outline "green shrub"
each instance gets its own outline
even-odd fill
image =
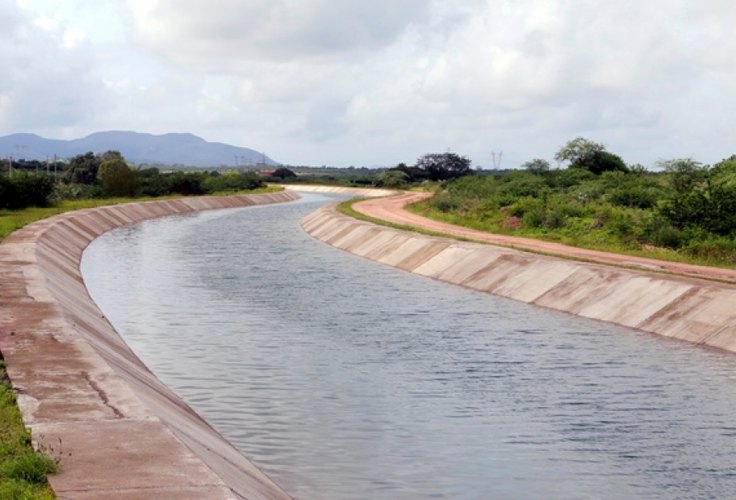
[[[609,200],[613,205],[621,206],[644,209],[649,209],[655,207],[661,195],[656,189],[634,185],[628,185],[612,190],[609,196]]]
[[[43,207],[48,206],[51,202],[51,197],[54,187],[54,182],[53,178],[45,174],[41,174],[22,172],[18,172],[9,177],[0,177],[0,209],[19,209],[32,206]]]

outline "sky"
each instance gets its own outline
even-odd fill
[[[538,157],[554,163],[553,156],[567,141],[579,136],[601,143],[628,163],[654,168],[658,161],[689,157],[710,165],[736,153],[736,1],[727,0],[393,0],[0,0],[0,136],[24,131],[55,139],[74,139],[102,130],[130,130],[149,133],[190,132],[210,141],[252,148],[289,165],[392,166],[400,162],[412,164],[423,154],[450,151],[470,158],[475,166],[513,168]]]

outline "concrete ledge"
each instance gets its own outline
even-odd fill
[[[360,256],[431,278],[528,303],[686,341],[736,352],[736,286],[686,277],[678,277],[649,272],[585,263],[523,252],[512,249],[426,236],[375,225],[342,215],[332,205],[318,210],[302,220],[302,227],[315,238],[333,246]]]
[[[65,213],[30,225],[10,235],[0,246],[0,347],[26,423],[32,429],[35,442],[61,459],[62,472],[49,478],[52,488],[61,499],[121,498],[202,499],[247,498],[279,499],[288,497],[278,486],[244,457],[161,382],[143,364],[126,345],[88,295],[79,270],[82,252],[95,237],[114,228],[161,216],[297,200],[298,194],[286,191],[272,194],[193,198],[128,204]]]

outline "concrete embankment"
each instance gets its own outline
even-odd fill
[[[580,262],[519,251],[512,249],[426,236],[375,225],[341,215],[333,205],[319,210],[302,220],[302,227],[314,237],[333,246],[366,258],[424,276],[528,303],[686,341],[736,352],[736,286],[703,280]]]
[[[63,214],[30,225],[10,235],[0,247],[0,346],[27,425],[32,428],[34,439],[53,456],[61,459],[62,472],[49,480],[60,499],[131,498],[185,499],[256,498],[289,498],[285,493],[166,387],[142,363],[126,345],[88,295],[78,268],[83,251],[94,238],[111,229],[157,217],[207,210],[282,202],[299,198],[289,191],[262,195],[192,198],[112,206]]]

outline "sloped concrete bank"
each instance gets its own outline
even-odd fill
[[[78,268],[83,251],[92,240],[107,230],[153,218],[211,209],[231,208],[289,201],[300,197],[289,191],[272,194],[222,197],[207,197],[118,205],[63,214],[30,225],[10,235],[0,247],[0,347],[25,420],[37,442],[61,460],[62,472],[49,479],[54,490],[61,499],[135,498],[179,499],[262,498],[289,498],[278,486],[244,457],[161,382],[143,364],[126,345],[88,295]]]
[[[339,213],[334,204],[320,209],[302,220],[302,227],[315,238],[345,251],[417,274],[528,303],[686,341],[736,352],[736,286],[696,279],[567,260],[482,244],[462,242],[401,231],[353,219]]]

